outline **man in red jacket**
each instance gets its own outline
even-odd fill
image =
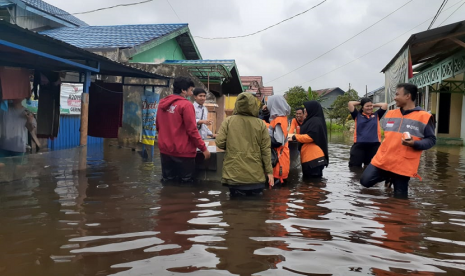
[[[197,149],[202,151],[206,159],[210,158],[210,153],[207,148],[198,131],[194,107],[185,97],[192,96],[195,85],[191,79],[186,77],[178,77],[174,80],[173,89],[173,94],[166,97],[160,101],[157,112],[156,121],[156,126],[158,134],[158,145],[161,156],[163,181],[174,180],[179,177],[184,182],[192,182],[195,170],[195,160]]]

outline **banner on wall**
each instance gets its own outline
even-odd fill
[[[76,84],[64,83],[61,85],[60,102],[60,114],[79,115],[81,112],[81,99],[83,91],[83,84]],[[38,107],[38,101],[34,100],[27,103],[27,109],[33,113],[37,113]],[[40,91],[39,93],[39,100],[40,98]]]
[[[385,72],[385,89],[386,103],[390,104],[394,101],[396,90],[396,86],[400,83],[404,83],[408,82],[409,74],[409,69],[410,71],[409,65],[411,62],[409,64],[409,48],[407,48]]]
[[[81,113],[81,101],[83,90],[83,84],[77,84],[63,83],[61,86],[61,94],[60,98],[61,110],[61,114],[66,114],[77,115]],[[40,100],[40,95],[39,98]]]
[[[159,93],[146,92],[144,96],[141,97],[142,103],[142,137],[141,142],[146,145],[150,145],[153,146],[154,144],[156,133],[156,116],[159,100]]]

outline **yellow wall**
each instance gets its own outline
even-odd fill
[[[461,94],[455,93],[451,95],[451,99],[450,120],[450,124],[449,135],[446,137],[453,138],[460,138],[461,134],[461,128],[462,108],[462,104],[463,94]]]
[[[449,134],[438,134],[438,137],[451,138],[461,138],[461,128],[462,112],[462,108],[463,94],[453,93],[451,96],[451,107],[449,111],[450,113],[450,119]],[[436,110],[437,94],[432,92],[430,100],[432,104],[432,113],[436,115]]]
[[[225,110],[228,109],[234,109],[236,100],[237,98],[237,96],[225,96]]]

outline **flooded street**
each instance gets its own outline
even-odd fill
[[[262,197],[230,198],[228,189],[217,183],[201,183],[194,186],[178,185],[162,185],[160,181],[161,169],[158,157],[154,163],[144,163],[137,152],[115,147],[88,151],[88,170],[74,171],[75,158],[62,158],[50,165],[49,171],[34,178],[0,184],[0,275],[158,275],[444,275],[465,275],[465,151],[457,147],[437,147],[424,153],[419,173],[424,181],[411,180],[409,199],[396,199],[380,184],[370,189],[362,189],[359,183],[360,172],[351,172],[348,167],[350,143],[337,136],[332,138],[330,146],[330,165],[324,172],[325,180],[317,182],[302,182],[298,171],[291,173],[289,184],[279,189],[266,190]],[[61,154],[53,151],[44,155]]]

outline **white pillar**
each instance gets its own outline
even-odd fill
[[[465,141],[465,98],[465,94],[462,99],[462,105],[461,122],[461,133],[460,137]],[[465,143],[464,141],[464,146],[465,144]]]
[[[426,86],[425,91],[425,110],[428,111],[431,111],[429,110],[428,110],[429,104],[429,86]]]
[[[436,92],[436,98],[437,96],[436,103],[436,125],[435,134],[437,137],[438,133],[438,125],[439,113],[439,109],[440,93],[438,92]]]

